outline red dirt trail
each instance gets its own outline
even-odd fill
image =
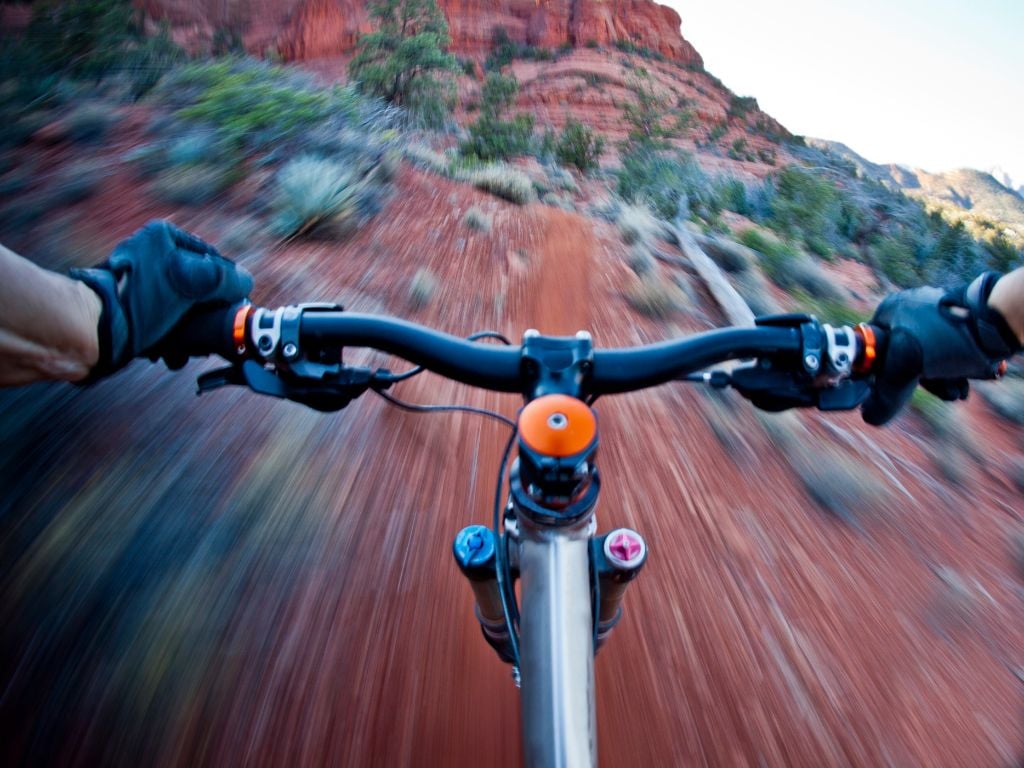
[[[237,391],[194,398],[191,377],[210,363],[195,363],[178,376],[143,363],[87,391],[55,385],[2,393],[0,637],[5,764],[463,766],[520,764],[518,698],[509,673],[480,638],[467,588],[451,559],[450,540],[463,525],[489,521],[504,426],[469,415],[411,415],[366,396],[339,415],[327,416]],[[627,599],[626,616],[597,659],[599,750],[604,765],[809,766],[1013,766],[1024,752],[1021,670],[1024,665],[1024,594],[1011,543],[1021,529],[1021,497],[1002,473],[1008,457],[1021,453],[1022,431],[997,421],[975,400],[965,410],[979,446],[958,487],[940,480],[912,416],[881,432],[863,427],[856,415],[801,418],[817,451],[856,451],[878,493],[850,522],[819,511],[746,403],[733,402],[714,412],[700,392],[680,386],[601,400],[602,527],[635,526],[650,542],[650,563]],[[632,344],[668,336],[666,328],[632,314],[620,292],[629,274],[610,228],[540,204],[519,209],[452,182],[404,169],[394,198],[372,224],[341,247],[312,244],[243,259],[258,277],[258,302],[340,299],[355,309],[389,312],[460,334],[491,327],[517,338],[529,326],[551,334],[590,328],[598,345]],[[516,398],[476,392],[426,374],[395,393],[418,402],[468,402],[515,414]],[[410,309],[408,281],[420,267],[431,270],[439,285],[425,310]],[[113,242],[138,221],[128,223],[101,198],[90,225]],[[466,229],[461,216],[474,204],[494,215],[490,233]],[[215,239],[217,222],[178,214],[180,221]],[[715,438],[712,412],[733,425],[733,442]],[[703,327],[698,315],[679,315],[681,331]]]

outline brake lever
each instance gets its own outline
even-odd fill
[[[734,369],[728,376],[728,384],[760,409],[768,411],[780,411],[792,408],[816,408],[822,411],[852,410],[862,404],[870,394],[870,384],[865,380],[846,379],[823,387],[814,379],[804,374],[764,367],[763,363]]]
[[[335,412],[342,409],[369,389],[387,389],[392,383],[390,373],[382,368],[376,370],[363,367],[343,366],[319,378],[290,376],[278,369],[270,369],[252,360],[246,360],[239,366],[231,366],[204,373],[197,379],[197,395],[230,385],[246,386],[254,392],[275,398],[291,400],[323,412]]]
[[[200,395],[227,386],[237,385],[244,386],[246,382],[240,367],[233,365],[205,372],[198,376],[196,394]]]

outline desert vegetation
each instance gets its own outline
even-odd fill
[[[521,112],[509,118],[506,114],[515,103],[520,85],[514,76],[489,72],[481,89],[480,116],[468,127],[469,137],[461,146],[461,152],[467,157],[484,161],[505,160],[512,157],[524,154],[531,148],[534,125],[533,115]]]
[[[402,107],[423,124],[436,127],[443,123],[453,104],[453,86],[450,74],[458,70],[458,61],[447,50],[450,43],[447,21],[433,0],[382,0],[370,6],[370,14],[377,28],[360,38],[356,54],[349,67],[349,74],[363,92]]]
[[[193,37],[142,16],[128,0],[39,3],[23,36],[0,39],[0,229],[3,242],[57,270],[96,262],[146,217],[165,217],[204,236],[256,274],[255,302],[338,301],[350,311],[392,314],[459,334],[492,327],[514,340],[525,327],[590,327],[599,346],[653,342],[735,322],[708,271],[755,313],[808,312],[834,323],[865,320],[883,294],[899,286],[958,283],[984,267],[1009,269],[1021,263],[1020,245],[997,224],[914,200],[795,137],[696,64],[684,65],[649,47],[641,35],[568,49],[522,43],[539,38],[518,22],[470,40],[452,45],[446,21],[431,0],[377,2],[360,44],[339,57],[302,61],[301,46],[271,48],[243,22],[228,18]],[[176,378],[140,361],[115,384],[86,388],[55,386],[4,395],[10,560],[5,637],[46,652],[16,676],[11,694],[26,713],[17,744],[42,743],[39,713],[70,712],[88,764],[119,757],[107,736],[138,746],[136,764],[173,742],[182,760],[224,759],[204,723],[253,727],[253,754],[317,756],[318,743],[347,747],[329,675],[301,734],[273,725],[295,721],[288,689],[295,643],[273,636],[275,617],[290,617],[282,631],[312,639],[302,680],[317,680],[317,666],[384,674],[405,646],[345,640],[349,603],[423,569],[426,588],[448,589],[450,562],[433,584],[433,548],[394,549],[422,534],[422,510],[430,510],[438,530],[457,530],[497,454],[486,446],[496,434],[465,413],[447,421],[415,420],[368,397],[333,417],[240,394],[196,401],[188,377],[206,364]],[[685,556],[660,573],[687,585],[679,633],[695,626],[734,632],[742,653],[722,657],[716,634],[698,633],[689,645],[708,655],[709,712],[737,685],[743,707],[725,699],[737,733],[756,720],[742,716],[809,690],[821,722],[767,718],[773,752],[803,758],[799,738],[836,732],[843,749],[870,762],[877,742],[911,763],[919,755],[885,728],[889,709],[865,727],[863,744],[819,693],[833,689],[868,700],[883,667],[870,669],[861,692],[853,675],[866,659],[918,670],[895,700],[926,704],[937,722],[960,696],[975,696],[951,727],[983,729],[982,747],[1015,732],[985,700],[1013,696],[1012,639],[1019,636],[1013,583],[1000,571],[1024,562],[1016,492],[1024,486],[1019,450],[1024,381],[1013,367],[1006,381],[974,385],[971,403],[947,405],[920,389],[890,430],[865,430],[855,415],[760,414],[734,393],[679,385],[598,402],[609,451],[601,455],[643,479],[642,505],[618,511],[623,524],[642,512],[656,535],[671,530]],[[451,671],[423,663],[429,677],[394,675],[393,698],[369,698],[367,739],[399,765],[423,728],[396,741],[387,715],[422,690],[443,690]],[[514,411],[514,404],[425,376],[391,391],[416,403],[462,402]],[[974,649],[960,658],[921,616],[929,585]],[[376,570],[353,591],[333,578],[381,542],[409,568]],[[749,756],[711,737],[685,746],[719,764]],[[380,630],[399,637],[422,591],[403,595]],[[53,711],[31,701],[31,689],[52,672],[65,681]],[[992,647],[991,673],[974,688],[954,689],[956,665],[981,666]],[[439,486],[436,458],[472,469],[472,481]],[[475,741],[428,728],[432,755],[460,747]],[[161,715],[158,733],[134,731],[140,702]],[[250,691],[261,712],[225,706],[221,693]],[[344,359],[355,365],[405,365],[353,348]],[[456,656],[472,675],[494,661]],[[686,761],[684,752],[664,750],[646,762]],[[110,611],[94,623],[77,621],[98,606]],[[723,599],[738,607],[740,620],[728,625]],[[847,634],[866,646],[842,657]],[[988,764],[1011,764],[1013,755],[985,755]],[[303,10],[338,10],[335,4],[303,3]],[[189,702],[205,701],[200,724]],[[356,514],[394,508],[389,517]]]

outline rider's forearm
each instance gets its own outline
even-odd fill
[[[1024,345],[1024,267],[1017,269],[1001,278],[992,290],[988,300],[989,306],[999,311],[1005,319],[1007,323]]]
[[[85,378],[98,359],[99,347],[97,328],[102,308],[100,297],[83,283],[43,269],[0,245],[0,386],[17,386],[41,380],[80,380]]]

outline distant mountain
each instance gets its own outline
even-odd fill
[[[851,163],[861,176],[873,179],[891,188],[902,190],[908,195],[945,209],[962,212],[962,218],[978,217],[1003,225],[1012,231],[1013,239],[1024,239],[1024,197],[1015,189],[1002,182],[1012,183],[1010,177],[1002,171],[1002,181],[991,173],[972,169],[964,169],[935,173],[894,164],[882,165],[869,161],[842,143],[819,139],[808,139],[808,143]]]
[[[1024,183],[1018,183],[1024,180],[1014,179],[1003,167],[995,166],[986,170],[990,174],[1005,187],[1015,192],[1024,199]]]

